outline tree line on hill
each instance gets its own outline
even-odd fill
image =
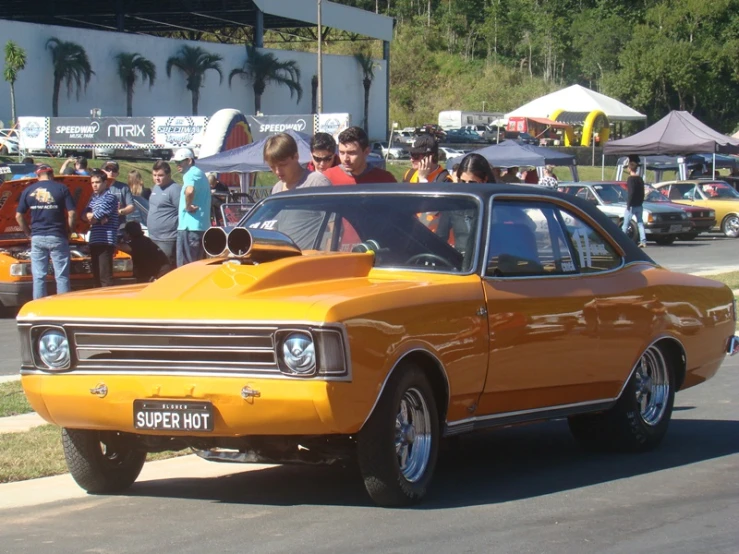
[[[508,111],[547,92],[578,83],[618,99],[647,115],[651,123],[672,110],[687,110],[706,123],[727,133],[736,129],[739,118],[739,0],[534,0],[333,0],[341,3],[397,18],[396,33],[391,52],[391,116],[412,125],[425,122],[442,109],[481,110],[483,100],[488,110]]]

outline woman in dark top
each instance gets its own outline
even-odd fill
[[[475,210],[446,211],[440,215],[437,230],[437,235],[453,244],[457,250],[464,254],[469,250],[469,243],[477,223]],[[458,183],[490,183],[495,182],[490,164],[482,155],[471,153],[462,159],[455,173],[454,181]]]

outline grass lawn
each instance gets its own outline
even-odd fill
[[[12,381],[0,384],[0,417],[4,417],[28,413],[32,412],[33,410],[28,402],[22,389],[20,381]]]
[[[64,458],[60,428],[54,425],[44,425],[22,433],[10,433],[0,434],[0,483],[14,482],[67,473],[67,468]],[[176,452],[168,451],[147,455],[147,461],[161,460],[191,454],[190,449]]]
[[[723,283],[730,287],[733,290],[739,289],[739,272],[730,272],[719,274],[706,276],[706,277]]]

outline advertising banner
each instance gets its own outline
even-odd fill
[[[324,132],[332,135],[336,140],[342,131],[351,125],[351,115],[348,113],[335,113],[331,114],[323,113],[317,116],[318,121],[317,125],[316,132]]]
[[[48,118],[44,117],[18,117],[19,135],[19,146],[21,150],[28,151],[42,151],[46,149],[47,135],[47,126]]]
[[[139,117],[103,117],[99,118],[79,117],[51,117],[49,121],[49,144],[55,145],[145,145],[151,143],[151,118]]]
[[[246,118],[255,143],[269,136],[291,130],[311,136],[314,132],[314,117],[311,113],[306,115],[279,115],[257,116],[246,116]]]
[[[174,116],[170,117],[153,117],[153,143],[158,146],[168,148],[190,147],[199,146],[202,142],[204,133],[208,122],[208,118],[204,116]]]

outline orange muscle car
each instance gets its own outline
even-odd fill
[[[10,307],[22,305],[32,298],[32,278],[30,258],[31,240],[24,235],[15,218],[16,211],[21,194],[29,185],[37,181],[36,177],[2,182],[0,186],[0,305]],[[83,237],[89,226],[82,221],[81,214],[88,204],[92,191],[89,176],[66,176],[58,175],[53,178],[68,187],[77,207],[77,227],[74,231],[76,238],[70,240],[71,263],[70,268],[70,281],[73,291],[94,286],[90,259],[89,247]],[[113,274],[117,284],[133,280],[133,269],[131,257],[122,252],[116,252],[114,259]],[[54,293],[56,286],[54,279],[53,268],[50,264],[47,286],[50,293]]]
[[[179,268],[153,283],[74,293],[30,302],[19,313],[23,386],[34,409],[45,419],[62,427],[64,449],[73,478],[90,493],[118,492],[134,484],[149,451],[191,448],[205,459],[236,462],[346,463],[357,459],[368,493],[379,506],[406,505],[423,497],[432,478],[441,439],[490,427],[567,417],[575,439],[588,448],[642,451],[655,447],[666,434],[676,392],[713,377],[727,354],[737,351],[733,292],[717,281],[671,272],[657,265],[594,206],[573,196],[530,186],[431,184],[316,188],[275,195],[260,202],[234,229],[209,228],[202,241],[211,258]],[[425,213],[437,215],[434,230],[423,223]]]

